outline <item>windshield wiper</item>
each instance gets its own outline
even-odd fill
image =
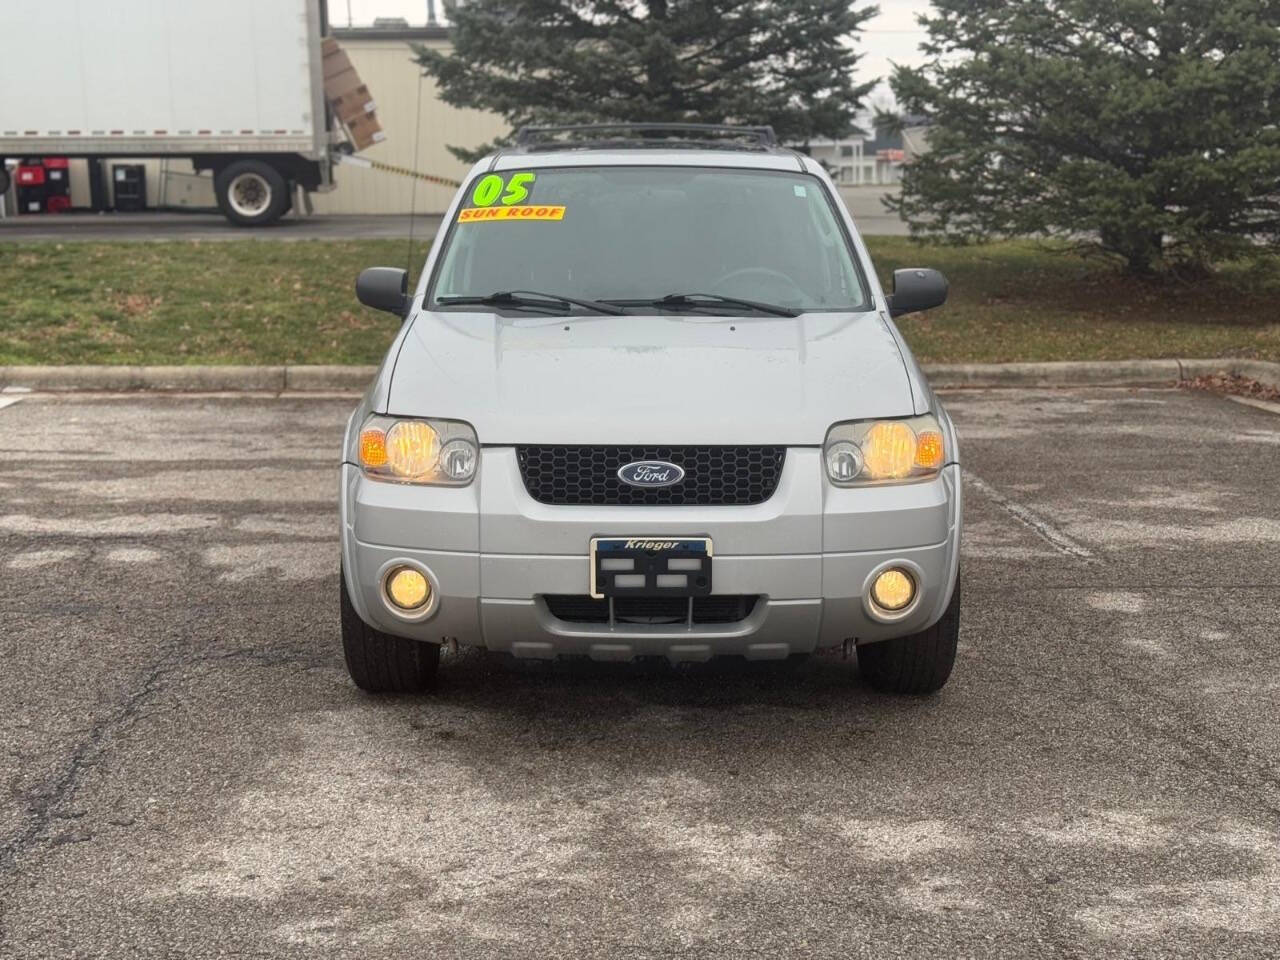
[[[606,302],[623,306],[652,306],[671,309],[690,309],[724,307],[740,307],[768,314],[785,317],[796,317],[802,312],[792,308],[746,299],[706,293],[670,294],[660,298],[641,300],[610,300]]]
[[[557,307],[565,312],[572,305],[611,315],[625,315],[625,310],[611,303],[528,290],[499,291],[485,296],[454,296],[436,297],[436,303],[444,305],[477,305],[540,309],[544,310]]]

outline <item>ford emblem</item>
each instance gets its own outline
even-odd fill
[[[685,470],[677,464],[665,461],[648,460],[632,462],[624,465],[618,469],[617,476],[622,482],[636,487],[655,488],[668,487],[679,483],[685,476]]]

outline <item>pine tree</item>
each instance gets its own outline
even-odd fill
[[[801,144],[814,137],[837,137],[849,132],[862,100],[875,83],[854,81],[859,55],[850,43],[876,8],[858,8],[848,0],[473,0],[446,4],[453,30],[453,50],[444,52],[416,46],[416,58],[450,105],[496,111],[514,130],[524,125],[602,122],[685,122],[771,124],[780,138]],[[490,147],[450,147],[457,156],[472,160]]]
[[[898,208],[917,235],[972,239],[1014,235],[1062,236],[1117,257],[1135,275],[1172,265],[1202,272],[1215,259],[1243,256],[1280,241],[1280,2],[1266,0],[934,0],[934,13],[920,18],[928,31],[927,62],[917,69],[896,68],[891,83],[903,110],[931,118],[930,153],[906,169]]]

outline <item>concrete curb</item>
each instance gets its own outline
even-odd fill
[[[157,391],[180,392],[269,392],[338,390],[361,392],[367,387],[378,369],[374,366],[306,365],[290,366],[122,366],[81,365],[77,366],[0,366],[0,388],[18,387],[36,391]]]
[[[1182,371],[1181,379],[1187,379],[1220,373],[1242,376],[1256,380],[1268,386],[1280,388],[1280,363],[1248,359],[1227,359],[1214,360],[1179,360]]]
[[[1180,360],[1161,360],[1107,361],[1078,361],[994,364],[924,364],[925,373],[934,387],[978,386],[1059,386],[1082,385],[1143,385],[1175,382],[1181,378]]]
[[[307,365],[285,367],[285,390],[309,391],[328,390],[349,390],[353,392],[363,392],[374,378],[378,368],[373,366]]]
[[[0,366],[0,388],[14,387],[38,391],[297,392],[310,391],[362,392],[378,370],[373,366],[314,365],[238,366],[79,366]],[[934,387],[1055,387],[1081,385],[1131,386],[1166,384],[1182,379],[1218,373],[1245,376],[1280,389],[1280,363],[1246,359],[1223,358],[985,364],[926,364],[924,369]]]
[[[1080,361],[992,364],[924,364],[925,372],[934,388],[995,386],[1056,387],[1077,385],[1130,386],[1164,384],[1206,375],[1219,374],[1244,376],[1280,389],[1280,363],[1248,359],[1218,358],[1214,359],[1174,359],[1107,361]]]

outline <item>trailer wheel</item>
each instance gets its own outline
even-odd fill
[[[269,164],[259,160],[241,160],[233,163],[218,171],[215,176],[215,190],[220,210],[232,223],[241,226],[259,226],[271,223],[278,219],[290,206],[289,188],[282,174]]]

